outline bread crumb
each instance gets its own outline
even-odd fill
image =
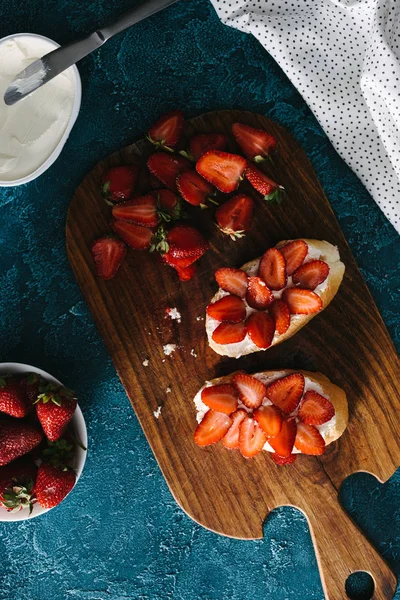
[[[158,406],[157,410],[153,412],[155,418],[158,419],[161,413],[162,407],[163,406]]]
[[[166,356],[168,356],[175,351],[177,347],[176,344],[167,344],[163,346],[163,351]]]
[[[164,318],[170,317],[171,320],[177,320],[178,323],[182,322],[181,321],[181,314],[177,309],[176,307],[170,308],[172,307],[168,307],[165,309],[166,317]]]
[[[171,393],[171,391],[172,391],[170,387],[167,387],[165,391],[166,394]]]
[[[197,355],[194,348],[192,349],[190,354],[195,358],[197,358]]]
[[[149,364],[149,359],[145,359],[142,364],[143,364],[143,366],[147,367]]]

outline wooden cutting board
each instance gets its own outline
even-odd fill
[[[263,537],[263,523],[269,511],[282,505],[292,505],[303,511],[308,519],[319,565],[325,596],[331,600],[343,600],[345,580],[355,570],[369,571],[375,580],[375,599],[392,599],[396,585],[396,577],[339,505],[338,491],[344,478],[357,471],[367,471],[385,482],[400,464],[399,423],[399,362],[391,340],[309,161],[299,144],[281,127],[260,115],[236,111],[221,111],[205,114],[186,123],[182,145],[196,132],[230,132],[232,123],[238,121],[268,130],[278,139],[280,152],[274,163],[263,167],[270,176],[285,186],[287,195],[281,205],[268,205],[244,182],[241,189],[255,197],[256,217],[250,232],[242,240],[233,242],[212,224],[211,211],[192,210],[198,226],[210,241],[212,250],[201,259],[197,275],[189,282],[181,283],[171,269],[158,263],[154,255],[129,250],[127,259],[114,279],[106,282],[96,279],[89,249],[94,238],[109,233],[110,208],[101,199],[99,190],[102,173],[108,167],[122,163],[144,164],[152,149],[146,139],[127,147],[99,163],[83,180],[70,205],[66,228],[68,256],[77,279],[143,429],[174,497],[188,515],[203,526],[221,534],[238,538],[254,539]],[[350,420],[347,432],[319,458],[303,456],[291,467],[279,468],[264,453],[250,461],[217,445],[200,450],[194,443],[195,411],[192,399],[204,381],[239,369],[245,368],[249,373],[264,369],[287,368],[318,370],[345,389],[349,398]],[[332,304],[294,337],[277,347],[236,360],[221,358],[208,347],[204,327],[205,308],[217,288],[212,274],[220,266],[239,266],[262,253],[280,240],[298,237],[324,239],[338,246],[347,269],[342,286]],[[183,317],[181,323],[165,318],[165,307],[177,307]],[[138,192],[147,192],[148,176],[144,167]],[[162,347],[170,343],[177,344],[179,348],[168,357]],[[161,405],[159,419],[153,415]],[[238,150],[233,140],[230,151]]]

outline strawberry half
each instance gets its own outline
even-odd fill
[[[194,440],[198,446],[202,447],[213,444],[221,440],[225,435],[229,429],[232,423],[232,419],[226,414],[210,410],[205,415],[200,423],[197,427],[194,434]]]
[[[206,202],[214,190],[213,186],[203,179],[194,169],[190,171],[186,171],[177,176],[176,185],[179,193],[185,201],[194,206],[199,206],[206,207]]]
[[[220,288],[230,293],[240,297],[244,298],[247,292],[248,278],[247,274],[243,271],[239,269],[229,268],[219,268],[215,273],[215,278]]]
[[[246,316],[246,308],[242,299],[233,295],[228,295],[207,306],[207,312],[208,316],[221,322],[232,323],[238,323],[244,320]]]
[[[147,161],[147,166],[150,172],[160,180],[166,187],[175,192],[177,191],[176,180],[179,174],[192,168],[191,162],[181,156],[174,155],[170,155],[164,152],[157,152],[151,155]]]
[[[285,414],[290,414],[296,409],[302,397],[304,389],[305,381],[303,375],[299,373],[293,373],[275,381],[266,388],[266,397]]]
[[[323,304],[320,296],[311,290],[299,288],[288,288],[283,292],[282,298],[287,304],[291,314],[312,314],[317,313],[322,310]]]
[[[95,263],[97,276],[105,280],[112,279],[116,274],[126,255],[127,250],[125,244],[121,241],[111,237],[103,237],[94,242],[91,248],[91,252]]]
[[[231,384],[216,384],[218,385],[209,386],[203,389],[201,395],[201,401],[211,409],[218,412],[224,413],[228,415],[236,411],[238,403],[238,395],[236,387]]]
[[[261,404],[265,396],[266,390],[266,386],[261,381],[254,377],[245,373],[241,372],[234,375],[233,380],[232,380],[238,391],[240,399],[246,407],[251,409],[258,408]]]
[[[246,295],[246,300],[250,307],[254,308],[258,310],[265,310],[268,306],[275,299],[271,291],[268,287],[266,283],[259,277],[249,277],[248,282],[248,287]]]
[[[260,262],[258,274],[272,290],[280,290],[285,287],[287,281],[286,272],[286,263],[283,255],[277,248],[271,248],[265,252]]]
[[[288,458],[291,456],[296,436],[297,427],[294,419],[283,419],[281,429],[278,435],[269,439],[268,441],[271,446],[279,457]]]
[[[297,455],[296,454],[292,454],[287,457],[282,457],[275,453],[269,453],[270,456],[273,461],[277,465],[281,466],[294,463],[297,457]]]
[[[295,240],[291,242],[280,248],[280,250],[284,257],[286,262],[286,271],[288,276],[292,275],[296,269],[298,269],[302,264],[308,253],[308,247],[307,243],[302,240]]]
[[[240,426],[243,421],[249,415],[245,409],[239,409],[230,415],[230,417],[232,420],[232,424],[228,431],[222,439],[222,443],[226,448],[230,450],[239,448],[239,432]]]
[[[134,165],[124,165],[122,166],[114,167],[107,170],[104,174],[102,180],[102,194],[104,198],[113,202],[119,202],[131,198],[136,185],[139,173],[138,167]]]
[[[234,324],[230,323],[221,323],[214,331],[212,335],[213,341],[218,344],[223,345],[231,344],[241,342],[245,338],[246,334],[246,330],[245,326],[243,322]]]
[[[265,434],[269,437],[273,437],[279,434],[281,430],[283,420],[281,411],[277,407],[273,405],[269,405],[265,406],[261,406],[254,411],[253,416],[256,420]]]
[[[288,305],[282,300],[277,299],[272,302],[269,308],[269,312],[275,322],[275,328],[279,335],[285,334],[290,325],[290,313]]]
[[[215,215],[217,224],[221,231],[235,240],[244,236],[245,232],[250,228],[254,212],[254,201],[248,196],[244,194],[239,194],[228,200],[218,207]]]
[[[234,123],[232,126],[232,132],[237,142],[244,154],[248,159],[257,163],[269,158],[271,153],[276,150],[277,143],[275,138],[270,134],[263,130],[239,123]]]
[[[297,432],[294,444],[296,448],[304,454],[313,455],[320,455],[324,453],[325,449],[325,443],[324,439],[316,427],[301,422],[297,422]]]
[[[255,312],[249,316],[245,324],[247,333],[252,341],[258,348],[265,349],[271,346],[275,331],[275,323],[270,315],[264,312]]]
[[[239,430],[239,448],[242,455],[246,458],[252,458],[261,452],[267,440],[267,437],[255,420],[247,416],[240,425]]]
[[[196,169],[199,174],[211,184],[222,192],[227,193],[235,191],[243,177],[244,172],[247,164],[246,160],[241,156],[220,151],[212,150],[202,156],[196,163]]]
[[[228,143],[228,138],[223,134],[214,133],[210,134],[198,134],[191,138],[190,145],[189,149],[191,157],[196,161],[202,156],[209,151],[214,150],[225,150]]]
[[[247,179],[254,189],[255,189],[263,196],[265,201],[270,202],[281,202],[281,195],[284,188],[280,185],[271,179],[261,171],[255,167],[249,165],[246,170],[245,175]]]
[[[335,410],[330,401],[315,391],[314,390],[310,390],[305,393],[297,415],[300,420],[305,423],[311,425],[320,425],[327,422],[332,419],[335,414]]]
[[[306,263],[299,267],[293,274],[293,282],[300,285],[303,288],[314,290],[319,285],[325,281],[329,274],[329,266],[323,261],[319,260],[315,260]]]
[[[182,224],[177,224],[170,229],[166,238],[169,249],[169,253],[175,258],[192,257],[199,258],[209,249],[209,245],[205,238],[198,230],[191,226]]]
[[[156,146],[168,150],[172,152],[179,140],[184,124],[184,113],[181,111],[171,111],[159,117],[161,118],[150,128],[147,136],[150,142]]]
[[[146,227],[140,226],[131,223],[127,223],[120,221],[114,220],[109,224],[113,230],[127,245],[135,250],[148,250],[150,247],[153,235],[152,230]]]
[[[126,222],[144,226],[151,228],[157,226],[159,219],[157,212],[157,201],[153,196],[149,194],[119,204],[113,207],[112,211],[112,215],[115,219]]]
[[[176,271],[181,281],[187,281],[193,278],[197,270],[197,265],[193,263],[192,264],[186,267],[176,267]]]

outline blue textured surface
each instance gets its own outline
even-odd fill
[[[63,505],[30,523],[0,525],[0,600],[161,600],[262,600],[322,600],[323,594],[306,521],[298,511],[284,507],[272,513],[265,525],[265,539],[248,543],[220,537],[196,525],[178,508],[167,488],[80,293],[66,258],[64,231],[67,208],[74,191],[87,171],[100,159],[137,138],[158,115],[169,108],[184,107],[188,117],[216,108],[239,108],[258,111],[284,125],[297,137],[308,153],[395,343],[400,346],[398,295],[399,238],[355,176],[336,155],[317,122],[289,81],[255,39],[222,26],[208,0],[183,1],[113,40],[80,64],[83,86],[82,111],[60,159],[38,180],[20,188],[0,189],[1,223],[0,254],[0,361],[21,361],[45,368],[77,391],[88,427],[90,449],[83,477]],[[133,4],[133,0],[95,0],[89,4],[74,0],[34,0],[30,2],[0,0],[0,37],[19,31],[39,32],[63,44],[107,22]],[[368,475],[355,475],[342,486],[342,498],[346,507],[399,574],[400,570],[400,472],[382,487]]]

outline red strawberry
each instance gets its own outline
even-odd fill
[[[260,380],[243,372],[236,373],[232,380],[238,391],[240,399],[244,405],[251,409],[258,408],[261,404],[264,397],[265,397],[266,387]]]
[[[22,389],[19,382],[16,379],[0,377],[0,411],[14,417],[21,418],[25,416],[29,412],[28,408],[28,404],[26,400]]]
[[[233,413],[230,416],[232,420],[232,424],[228,431],[222,439],[222,443],[225,447],[230,450],[239,448],[239,433],[240,425],[245,418],[247,418],[248,414],[246,410],[242,409],[238,409]]]
[[[294,419],[283,419],[281,430],[278,435],[269,439],[268,441],[271,446],[279,457],[287,458],[291,456],[296,436],[296,429],[297,431],[296,423]]]
[[[247,416],[240,425],[239,430],[239,448],[242,455],[246,458],[252,458],[261,452],[267,440],[267,437],[255,420]]]
[[[271,346],[275,331],[275,323],[271,316],[264,312],[255,312],[249,316],[245,324],[247,333],[254,344],[259,348],[265,349]]]
[[[323,307],[322,301],[319,295],[310,290],[299,288],[288,288],[283,292],[282,298],[287,304],[291,314],[312,314],[321,311]]]
[[[196,161],[207,152],[211,150],[225,150],[228,142],[227,138],[224,134],[220,134],[198,134],[191,138],[189,151],[192,158]]]
[[[135,250],[149,250],[152,241],[153,233],[151,229],[133,224],[115,220],[110,223],[111,228],[119,235],[126,244]]]
[[[37,473],[37,468],[33,461],[23,458],[0,468],[0,506],[2,506],[9,512],[17,512],[22,509],[27,508],[32,512],[33,506],[33,497],[35,484]]]
[[[293,282],[300,285],[303,288],[313,290],[327,278],[330,270],[328,265],[323,261],[319,260],[315,260],[306,263],[299,267],[293,274]]]
[[[256,189],[260,194],[264,196],[264,200],[268,202],[281,201],[281,195],[284,188],[274,181],[261,171],[255,167],[249,165],[246,170],[245,175],[247,179],[254,189]]]
[[[199,259],[195,256],[185,257],[181,257],[175,258],[170,252],[166,252],[168,253],[161,254],[161,261],[166,264],[176,269],[180,269],[185,268],[191,265]]]
[[[249,306],[258,310],[262,310],[266,309],[269,304],[275,299],[271,291],[264,281],[259,277],[249,277],[248,282],[248,288],[246,296],[246,300]]]
[[[150,172],[154,175],[167,187],[176,193],[176,179],[179,174],[192,168],[191,162],[181,156],[173,155],[173,156],[163,152],[157,152],[150,156],[147,162],[147,166]]]
[[[248,280],[247,274],[243,271],[239,269],[229,268],[219,268],[215,273],[215,278],[220,288],[230,293],[242,298],[246,296]]]
[[[229,429],[232,423],[232,419],[226,414],[209,410],[205,415],[200,423],[195,430],[194,439],[197,445],[201,446],[205,446],[213,444],[221,440],[225,435]]]
[[[228,295],[207,306],[207,312],[208,316],[221,322],[234,323],[238,323],[244,320],[246,316],[246,308],[243,300],[236,296]]]
[[[165,114],[149,129],[148,138],[156,147],[161,147],[167,150],[171,151],[178,142],[181,134],[184,123],[184,115],[182,111],[172,111]]]
[[[227,193],[235,191],[243,177],[244,172],[247,164],[246,160],[241,156],[220,151],[212,150],[202,156],[196,163],[196,169],[199,174],[210,183],[222,192]]]
[[[213,186],[203,179],[194,169],[190,171],[186,171],[177,176],[176,185],[179,192],[183,199],[190,204],[196,206],[206,206],[206,202],[214,190]]]
[[[26,423],[18,422],[5,421],[0,423],[0,466],[6,465],[15,459],[29,452],[41,442],[43,437],[42,433]]]
[[[269,405],[265,406],[263,405],[258,408],[254,411],[253,416],[256,420],[261,428],[268,437],[273,437],[279,434],[281,430],[283,420],[281,411],[277,407],[273,405]]]
[[[270,313],[275,322],[275,328],[279,335],[285,334],[290,325],[290,313],[288,305],[283,301],[278,299],[273,301],[269,308]]]
[[[269,453],[271,458],[275,463],[275,464],[280,465],[280,466],[294,463],[298,455],[294,454],[289,455],[291,456],[286,457],[282,457],[275,453]]]
[[[197,269],[197,265],[193,263],[186,267],[176,267],[176,271],[181,281],[187,281],[191,279],[192,279],[195,274]]]
[[[305,393],[297,415],[300,420],[305,423],[311,425],[320,425],[332,419],[335,414],[335,410],[330,401],[315,391],[314,390],[310,390]]]
[[[173,214],[176,208],[179,203],[179,196],[170,190],[164,189],[159,189],[154,191],[150,192],[162,209],[166,209],[169,213]]]
[[[275,290],[280,290],[285,287],[287,279],[286,274],[286,263],[283,255],[277,248],[271,248],[265,252],[260,262],[258,275],[263,279],[270,289]]]
[[[51,508],[57,506],[67,495],[71,491],[75,484],[76,477],[75,472],[71,469],[62,469],[54,466],[48,463],[42,463],[39,468],[35,488],[37,499],[42,508]]]
[[[297,426],[297,432],[294,444],[296,448],[304,454],[313,455],[320,455],[324,453],[325,449],[325,443],[324,439],[316,427],[298,421]]]
[[[103,175],[102,184],[102,194],[107,199],[114,202],[119,202],[131,198],[137,182],[139,171],[138,167],[134,165],[124,165],[111,168]]]
[[[28,373],[23,375],[20,379],[20,386],[25,396],[27,403],[29,411],[33,409],[33,405],[36,400],[39,393],[39,387],[43,379],[36,373]]]
[[[248,159],[257,163],[265,160],[276,149],[277,143],[275,138],[264,130],[254,128],[250,126],[239,123],[234,123],[232,126],[232,132],[243,153]]]
[[[166,237],[166,240],[169,248],[169,252],[174,258],[193,257],[199,258],[209,249],[209,245],[204,237],[198,230],[191,226],[182,224],[177,224],[170,229]]]
[[[157,202],[153,195],[148,194],[119,204],[113,207],[112,211],[112,215],[115,219],[126,222],[133,223],[151,228],[157,226],[159,219],[157,212]]]
[[[305,383],[303,375],[299,373],[293,373],[275,381],[266,388],[266,397],[285,414],[289,414],[296,409],[302,397]]]
[[[240,323],[233,324],[229,323],[221,323],[214,331],[212,335],[213,341],[218,344],[223,345],[241,342],[246,336],[246,331],[244,323]]]
[[[218,385],[209,386],[203,389],[201,395],[201,401],[213,410],[219,412],[224,413],[229,415],[237,409],[238,399],[238,395],[237,390],[233,384],[216,384]]]
[[[218,226],[222,232],[228,235],[234,240],[243,237],[245,233],[250,227],[253,218],[254,208],[254,201],[250,197],[243,194],[239,194],[231,198],[218,207],[215,215]]]
[[[126,255],[127,250],[125,244],[121,241],[107,236],[96,240],[91,247],[91,252],[95,263],[97,276],[105,280],[112,279],[116,274]]]
[[[308,247],[307,243],[302,240],[295,240],[290,242],[284,246],[279,248],[284,257],[286,262],[286,271],[288,276],[292,275],[296,269],[298,269],[302,264],[308,253]]]
[[[55,441],[61,438],[76,409],[77,401],[72,391],[62,387],[53,384],[49,384],[42,389],[36,404],[36,412],[46,437],[51,441]]]

